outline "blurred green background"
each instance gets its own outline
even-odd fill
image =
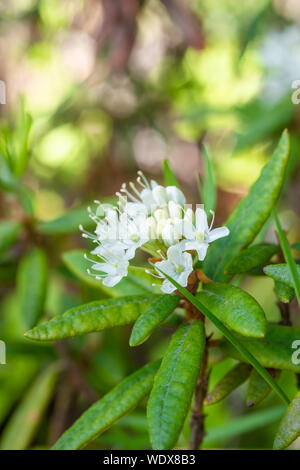
[[[285,127],[289,127],[292,143],[292,154],[285,190],[280,202],[280,213],[291,242],[299,241],[300,189],[300,107],[292,103],[292,82],[300,78],[300,4],[295,0],[254,1],[214,0],[2,0],[0,6],[0,78],[6,85],[6,104],[1,104],[1,152],[5,146],[5,138],[24,142],[28,163],[21,185],[8,181],[3,160],[0,167],[0,218],[23,223],[13,245],[0,251],[0,338],[7,344],[7,365],[0,365],[0,447],[5,448],[48,448],[87,406],[147,360],[161,356],[172,331],[172,325],[165,326],[140,348],[128,349],[129,327],[55,344],[39,345],[23,338],[24,326],[16,292],[16,271],[20,258],[33,246],[42,245],[47,254],[49,273],[44,319],[64,312],[67,308],[99,297],[99,292],[76,281],[61,261],[61,253],[77,247],[88,248],[79,233],[78,224],[88,225],[86,206],[94,200],[113,196],[122,183],[134,179],[138,168],[158,181],[162,181],[162,160],[167,157],[190,202],[199,202],[197,178],[206,172],[201,149],[203,142],[210,147],[218,189],[216,225],[223,223],[258,175]],[[246,410],[243,386],[224,402],[207,409],[207,433],[205,446],[212,448],[270,448],[282,408],[274,394],[254,410]],[[139,408],[93,442],[93,449],[141,449],[149,446],[143,404]],[[273,281],[260,277],[245,279],[244,286],[262,305],[269,320],[278,321],[279,315],[273,291]],[[233,364],[230,359],[214,368],[212,384]],[[294,380],[285,372],[281,379],[287,389],[295,390]],[[273,226],[268,224],[264,232],[267,241],[275,241]],[[29,122],[26,111],[32,116],[32,122],[28,140],[21,136]],[[188,422],[179,442],[180,447],[187,447]],[[292,313],[297,324],[295,307],[292,303]],[[58,374],[57,359],[64,374]]]

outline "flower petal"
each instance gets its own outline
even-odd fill
[[[197,208],[195,213],[196,225],[196,229],[198,233],[203,233],[206,231],[208,231],[208,225],[206,212],[201,208]]]
[[[103,284],[104,285],[108,287],[112,287],[119,283],[123,276],[119,275],[114,275],[116,276],[108,276],[105,278],[104,278],[102,282]]]
[[[183,193],[180,189],[175,186],[168,186],[167,188],[166,186],[166,191],[168,199],[169,200],[181,205],[183,207],[186,201],[185,197]]]
[[[210,231],[208,235],[208,242],[210,243],[218,239],[229,235],[230,232],[228,228],[226,227],[220,227]]]
[[[199,246],[197,250],[197,254],[198,254],[199,261],[203,261],[205,258],[207,251],[209,245],[207,244],[199,244]]]
[[[169,294],[175,291],[176,289],[176,288],[170,281],[166,280],[165,280],[162,285],[161,288],[162,292]]]

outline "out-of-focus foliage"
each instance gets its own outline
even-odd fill
[[[275,167],[251,195],[251,219],[245,212],[245,201],[231,218],[235,238],[222,241],[231,253],[220,260],[217,245],[207,262],[207,275],[219,270],[222,282],[234,276],[231,284],[210,284],[198,299],[229,327],[236,329],[236,338],[256,357],[290,398],[296,395],[299,366],[292,363],[293,343],[299,339],[299,308],[293,294],[299,266],[292,273],[276,238],[274,220],[267,219],[280,190],[279,212],[295,261],[299,263],[299,170],[300,148],[299,105],[290,98],[298,93],[292,82],[299,79],[300,6],[291,0],[235,1],[229,0],[133,0],[128,2],[105,0],[4,0],[0,6],[0,78],[6,85],[6,104],[0,104],[0,339],[6,343],[6,364],[0,363],[0,448],[50,448],[67,428],[66,443],[77,426],[71,427],[82,412],[81,422],[100,409],[104,423],[95,422],[95,430],[87,428],[79,443],[72,440],[74,447],[84,444],[134,407],[138,407],[88,445],[92,448],[144,449],[150,446],[143,398],[151,389],[159,358],[165,357],[150,399],[151,442],[158,446],[155,428],[159,425],[157,388],[166,386],[167,365],[173,361],[175,335],[169,347],[168,340],[182,320],[182,311],[175,297],[156,314],[152,304],[163,302],[150,276],[138,267],[130,269],[129,276],[116,286],[108,289],[87,274],[83,251],[86,247],[79,235],[79,223],[88,229],[91,222],[87,210],[95,199],[109,201],[123,181],[130,181],[138,168],[159,180],[182,186],[190,202],[205,203],[207,210],[216,208],[218,223],[223,223],[260,174],[284,128],[289,128],[291,151],[288,164],[284,138]],[[204,448],[271,448],[276,431],[276,448],[290,444],[299,449],[299,398],[297,394],[286,413],[274,392],[253,368],[239,361],[244,360],[208,321],[208,331],[212,335],[208,398],[225,382],[229,397],[205,408],[207,433]],[[193,359],[193,350],[184,350],[192,370],[184,370],[185,354],[175,371],[181,378],[187,373],[189,384],[177,409],[183,415],[189,407],[198,365]],[[166,447],[174,444],[187,449],[190,431],[176,416]],[[257,323],[247,323],[237,308],[250,299]],[[244,373],[230,390],[232,371],[239,367]],[[248,378],[247,391],[235,388]],[[127,325],[134,322],[141,313],[131,334]],[[282,325],[268,326],[264,339],[265,321]],[[46,337],[56,342],[35,342]],[[118,297],[133,296],[128,303]],[[178,394],[178,382],[170,391]],[[142,322],[148,312],[150,324]],[[107,315],[106,306],[114,306]],[[142,305],[134,299],[144,298]],[[177,406],[173,396],[170,405]]]

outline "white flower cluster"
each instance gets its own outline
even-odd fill
[[[84,237],[92,239],[97,246],[91,253],[100,258],[100,262],[90,259],[94,273],[89,270],[90,274],[101,280],[105,286],[113,287],[128,273],[129,262],[135,255],[136,249],[141,248],[155,258],[153,265],[157,272],[156,277],[163,280],[161,290],[166,293],[172,293],[176,288],[163,276],[162,272],[173,278],[182,286],[186,286],[195,262],[204,260],[210,243],[217,239],[229,235],[228,227],[212,228],[213,220],[209,227],[203,206],[197,208],[195,212],[186,203],[185,197],[181,190],[174,186],[163,187],[152,180],[150,184],[143,174],[139,171],[137,181],[141,187],[140,192],[134,184],[130,183],[131,192],[127,191],[125,183],[118,194],[119,200],[118,207],[104,205],[97,201],[98,205],[96,214],[89,209],[91,218],[97,223],[94,234],[87,232],[80,226]]]

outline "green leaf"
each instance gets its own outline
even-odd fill
[[[32,218],[34,215],[34,194],[31,189],[21,184],[20,184],[16,191],[19,200],[22,207],[26,214],[30,216]]]
[[[58,218],[47,221],[40,222],[37,227],[40,232],[44,234],[51,235],[57,235],[75,233],[79,232],[79,225],[81,225],[87,230],[93,230],[96,226],[94,221],[90,217],[88,210],[89,206],[92,211],[96,212],[97,208],[97,204],[93,203],[91,204],[87,204],[77,208],[71,209],[67,212]],[[115,200],[112,198],[106,198],[103,200],[103,204],[112,204]]]
[[[59,370],[56,364],[54,364],[45,369],[37,378],[26,394],[23,400],[14,412],[3,432],[0,444],[0,449],[5,450],[20,450],[27,449],[31,442],[38,428],[40,422],[48,405],[53,393]]]
[[[169,161],[166,159],[164,159],[163,162],[163,168],[164,178],[166,186],[175,186],[179,188],[180,188],[180,186],[176,177],[173,171],[170,166]]]
[[[205,332],[203,323],[199,321],[195,321],[191,323],[186,323],[179,327],[173,336],[158,373],[155,378],[153,388],[149,397],[147,412],[151,443],[154,449],[164,450],[173,448],[177,440],[189,409],[193,393],[195,388],[201,365],[205,344]]]
[[[252,296],[241,289],[233,285],[218,283],[205,284],[202,289],[197,295],[197,297],[203,305],[207,307],[221,322],[226,324],[230,328],[239,333],[247,336],[260,337],[264,336],[266,329],[266,319],[263,311],[259,304]]]
[[[5,367],[1,366],[0,369],[0,425],[2,423],[10,411],[16,400],[21,396],[25,389],[31,382],[38,369],[39,364],[37,357],[25,355],[23,356],[15,355],[10,357]]]
[[[12,173],[12,171],[6,158],[3,152],[0,149],[0,187],[5,190],[8,191],[13,191],[17,190],[19,186],[19,182],[18,181]]]
[[[292,248],[298,251],[300,251],[300,243],[294,243],[293,245],[292,243]]]
[[[247,407],[251,407],[258,404],[265,398],[266,398],[271,391],[271,388],[267,382],[253,369],[250,375],[249,380],[246,397]],[[273,377],[276,379],[279,375],[279,371],[273,371]]]
[[[210,154],[207,147],[203,145],[203,153],[202,151],[204,162],[204,174],[205,176],[203,180],[199,174],[198,179],[198,185],[200,194],[207,216],[211,215],[210,214],[210,210],[214,211],[216,206],[216,191],[214,171],[213,165],[211,159]]]
[[[293,299],[295,295],[295,290],[291,287],[286,284],[283,283],[278,281],[275,281],[274,287],[276,295],[281,302],[286,303],[290,303]]]
[[[142,398],[149,392],[153,384],[153,380],[161,361],[158,361],[147,365],[129,376],[81,415],[81,416],[62,436],[56,443],[53,448],[55,450],[71,450],[78,449],[87,444],[90,440],[94,439],[102,432],[108,428],[116,421],[126,414],[134,409]]]
[[[157,300],[153,301],[143,314],[139,316],[134,325],[129,342],[130,346],[136,346],[142,343],[150,336],[154,329],[164,321],[173,311],[177,307],[179,303],[180,297],[176,295],[165,294],[158,297]]]
[[[295,289],[296,296],[297,298],[298,304],[300,307],[300,276],[298,272],[298,267],[292,255],[291,249],[288,242],[285,234],[283,231],[276,213],[274,211],[274,217],[277,229],[279,239],[282,250],[289,269],[290,273],[293,283],[292,287]]]
[[[47,322],[41,324],[29,331],[25,332],[26,337],[33,340],[44,341],[55,340],[82,335],[87,333],[100,331],[109,328],[131,324],[157,299],[157,295],[130,296],[116,299],[108,299],[95,301],[69,309],[62,315],[57,316]]]
[[[299,391],[290,404],[285,413],[281,421],[275,438],[274,445],[274,449],[283,449],[291,444],[296,438],[300,436],[300,393]]]
[[[44,306],[46,295],[48,274],[47,271],[47,261],[45,253],[40,249],[37,248],[33,249],[24,256],[19,266],[17,276],[17,291],[19,302],[20,315],[26,328],[30,328],[35,325],[43,313]]]
[[[79,225],[82,224],[87,230],[95,226],[95,222],[89,217],[88,208],[87,204],[85,206],[73,209],[70,210],[58,218],[46,221],[40,222],[37,227],[40,232],[44,234],[57,235],[63,234],[67,234],[79,232]]]
[[[251,370],[251,366],[247,364],[243,363],[239,363],[234,367],[227,373],[222,378],[213,389],[213,390],[208,393],[204,401],[204,405],[212,405],[222,400],[230,394],[234,390],[247,380],[250,374]]]
[[[236,108],[236,111],[240,125],[239,126],[242,132],[236,135],[236,141],[235,152],[239,152],[260,142],[281,131],[288,122],[293,118],[295,111],[288,93],[284,98],[278,101],[273,106],[267,106],[260,100],[252,100],[244,105]]]
[[[205,272],[209,278],[218,281],[228,280],[230,276],[224,274],[224,269],[232,258],[239,253],[241,249],[248,246],[255,238],[268,218],[278,198],[283,184],[289,153],[289,140],[288,133],[285,131],[282,135],[278,146],[270,159],[263,169],[260,176],[250,189],[249,193],[238,205],[229,218],[226,224],[230,231],[230,235],[214,242],[209,249],[205,262]]]
[[[28,161],[28,145],[30,129],[31,129],[32,119],[30,115],[26,112],[25,107],[24,101],[22,100],[20,108],[18,114],[15,128],[12,134],[12,139],[10,147],[11,157],[13,161],[14,170],[14,174],[18,177],[22,175],[26,169]]]
[[[300,364],[294,364],[292,361],[292,356],[293,352],[292,345],[295,341],[300,339],[300,328],[269,324],[264,338],[260,339],[244,337],[235,333],[235,337],[249,350],[264,367],[285,370],[289,370],[300,373]],[[221,346],[222,351],[226,354],[241,361],[242,356],[237,353],[230,343],[224,342]]]
[[[270,385],[285,403],[289,404],[289,399],[267,371],[263,368],[254,355],[245,347],[240,338],[248,339],[249,341],[255,341],[254,338],[247,338],[242,336],[236,337],[237,333],[232,333],[220,320],[195,297],[185,288],[178,284],[175,280],[159,269],[158,270],[163,274],[165,278],[169,280],[185,298],[209,319],[223,334],[234,347],[234,350],[237,350],[244,359],[251,364]],[[262,339],[256,341],[264,341]],[[272,365],[268,367],[273,367]]]
[[[287,285],[292,288],[294,287],[293,280],[290,270],[287,264],[278,264],[274,265],[269,265],[264,268],[264,271],[266,275],[267,275],[276,281],[281,282]],[[297,271],[297,275],[300,280],[300,266],[296,266]]]
[[[149,292],[159,292],[159,289],[152,286],[153,280],[151,275],[146,273],[144,269],[142,268],[130,266],[127,277],[123,278],[115,287],[107,287],[102,284],[101,280],[98,280],[94,277],[88,274],[87,269],[91,268],[91,263],[84,258],[85,250],[73,250],[63,254],[63,261],[71,272],[82,281],[112,297],[118,297],[128,295],[149,294]]]
[[[266,428],[280,419],[285,411],[285,405],[279,405],[268,409],[264,409],[231,419],[226,423],[222,425],[207,429],[207,434],[204,439],[204,445],[206,446],[210,443],[215,446],[216,441],[228,441],[235,437],[239,437],[243,434],[262,428]]]
[[[274,255],[280,251],[278,246],[266,243],[260,243],[249,247],[242,251],[230,261],[224,270],[225,274],[231,274],[244,273],[253,269],[260,266],[264,266]]]
[[[0,222],[0,253],[2,253],[11,245],[16,241],[20,233],[22,226],[19,222],[5,220]]]

